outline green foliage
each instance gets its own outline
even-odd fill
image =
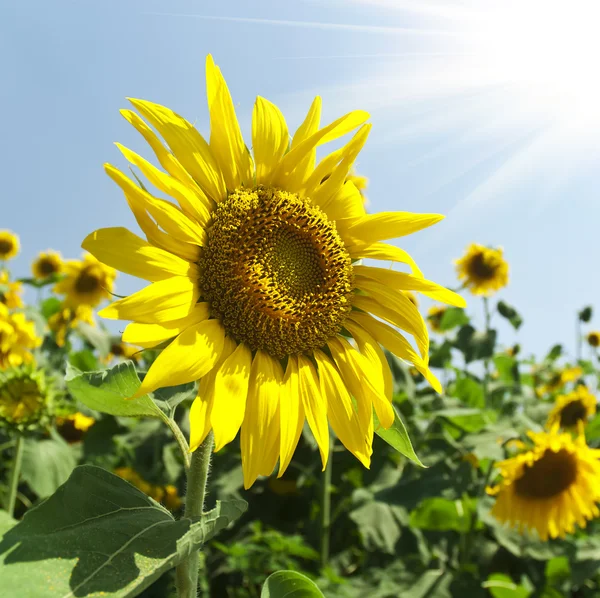
[[[457,327],[469,324],[469,318],[464,309],[452,307],[448,307],[445,311],[440,320],[439,327],[442,332],[449,331]]]
[[[424,467],[424,466],[417,456],[414,450],[409,436],[405,426],[397,410],[395,408],[395,418],[391,427],[387,429],[382,428],[375,413],[373,414],[374,420],[374,425],[375,433],[398,452],[406,457],[419,466]]]
[[[465,361],[469,363],[473,361],[490,358],[493,355],[496,342],[496,336],[497,334],[495,330],[481,331],[477,331],[472,325],[465,325],[459,329],[456,340],[455,346],[463,353]]]
[[[518,313],[515,308],[503,301],[499,301],[497,305],[497,310],[500,315],[509,321],[513,328],[519,329],[523,322],[522,317]]]
[[[261,594],[261,598],[324,598],[323,595],[313,581],[312,581],[304,575],[295,571],[279,571],[270,575],[267,579],[263,587]]]

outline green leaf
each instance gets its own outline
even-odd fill
[[[531,592],[521,585],[515,584],[509,576],[498,573],[490,575],[487,581],[482,584],[482,587],[487,588],[492,596],[495,598],[527,598],[530,596]]]
[[[593,314],[593,310],[591,306],[587,306],[581,310],[578,314],[579,318],[581,322],[588,323],[591,319]]]
[[[111,341],[111,337],[108,332],[100,328],[91,325],[85,322],[79,322],[77,326],[77,330],[83,339],[92,346],[97,349],[101,357],[106,357],[110,353]]]
[[[563,351],[563,348],[561,344],[555,344],[550,350],[545,359],[549,361],[553,361],[555,360],[562,355]]]
[[[416,454],[405,426],[396,408],[393,407],[395,414],[395,419],[392,425],[389,429],[383,429],[375,413],[373,413],[374,421],[374,429],[376,434],[397,451],[421,467],[425,467]]]
[[[546,563],[545,572],[546,579],[549,584],[556,586],[571,578],[571,568],[569,563],[569,559],[565,556],[553,558]]]
[[[93,352],[88,349],[83,349],[83,350],[71,353],[69,356],[69,363],[79,370],[84,371],[93,371],[99,369],[99,363]]]
[[[139,388],[141,384],[134,365],[132,361],[125,361],[118,364],[109,370],[84,373],[67,363],[66,383],[71,394],[89,408],[97,411],[117,416],[127,416],[134,417],[139,416],[162,417],[162,413],[159,408],[148,395],[133,399],[129,399]]]
[[[509,321],[512,326],[517,329],[521,326],[523,322],[522,317],[518,313],[515,308],[503,301],[499,301],[497,305],[497,310],[499,314]]]
[[[197,394],[197,390],[198,386],[196,382],[192,382],[170,387],[160,388],[152,393],[155,400],[163,401],[170,409],[174,409],[182,402],[186,400],[191,400],[195,398]]]
[[[519,380],[519,375],[518,362],[515,358],[508,355],[496,355],[493,359],[496,368],[498,372],[498,380],[506,382],[514,382]]]
[[[441,331],[448,331],[459,326],[463,326],[469,324],[470,320],[463,308],[450,307],[445,310],[439,324],[439,326]]]
[[[16,525],[17,521],[12,518],[6,511],[0,510],[0,536],[5,533],[15,525]]]
[[[452,343],[447,340],[440,345],[432,343],[430,347],[430,359],[429,363],[430,367],[438,368],[442,369],[446,367],[446,365],[450,363],[452,358]]]
[[[68,481],[52,496],[26,514],[21,522],[8,531],[0,544],[0,583],[3,598],[31,598],[41,596],[45,598],[98,597],[128,598],[138,595],[166,571],[175,566],[245,511],[247,505],[244,501],[218,502],[216,508],[196,520],[184,519],[175,521],[168,511],[119,477],[94,466],[82,466],[75,469]]]
[[[325,598],[314,582],[307,577],[295,571],[287,570],[272,573],[266,580],[261,592],[261,598]]]
[[[455,396],[470,407],[481,408],[485,407],[485,400],[483,386],[472,378],[465,376],[459,376],[454,383],[451,396]]]
[[[60,436],[55,438],[39,440],[35,439],[26,439],[24,446],[22,467],[21,474],[22,478],[40,498],[46,498],[56,491],[69,477],[77,464],[75,456],[70,446]]]
[[[459,329],[455,343],[456,348],[460,350],[463,354],[467,363],[477,360],[493,357],[497,334],[495,330],[491,330],[479,332],[474,329],[471,325],[465,325]]]
[[[410,526],[416,528],[431,531],[454,531],[465,533],[470,529],[472,517],[474,516],[477,506],[477,500],[473,498],[469,498],[465,500],[451,500],[439,497],[432,497],[422,501],[415,510],[410,513]],[[484,527],[480,522],[478,528]]]
[[[42,302],[40,307],[42,315],[48,320],[51,316],[59,312],[62,306],[62,302],[58,298],[54,297],[49,297]]]

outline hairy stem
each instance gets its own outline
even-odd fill
[[[185,512],[184,517],[190,519],[200,517],[203,513],[204,502],[213,443],[213,435],[212,430],[204,441],[192,455],[187,476],[187,490]],[[196,549],[183,561],[179,564],[176,570],[176,580],[177,594],[179,598],[197,598],[199,558],[199,553]]]
[[[174,420],[163,413],[161,417],[162,421],[168,426],[180,448],[183,457],[186,473],[189,472],[191,461],[189,450],[189,446],[182,431]]]
[[[483,386],[485,405],[487,407],[489,407],[489,386],[490,378],[489,363],[489,359],[487,356],[484,360],[484,380]],[[485,330],[486,338],[488,337],[490,330],[490,325],[491,317],[489,307],[489,298],[484,296],[483,299],[484,310],[485,324]]]
[[[329,453],[326,467],[321,476],[321,490],[320,501],[321,505],[320,520],[320,563],[322,568],[327,567],[329,560],[330,540],[331,518],[331,490],[332,468],[332,463],[334,440],[331,438]]]
[[[14,513],[17,495],[17,491],[19,483],[24,444],[24,438],[19,434],[16,439],[12,464],[10,469],[8,491],[5,504],[5,508],[8,514],[12,517]]]

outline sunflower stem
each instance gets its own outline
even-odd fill
[[[187,491],[184,517],[190,519],[202,516],[206,491],[208,475],[213,444],[213,435],[212,430],[203,442],[192,455],[189,469],[187,475]],[[198,586],[199,550],[194,550],[188,557],[177,566],[176,573],[176,582],[177,594],[179,598],[196,598]]]
[[[489,408],[489,384],[490,378],[489,363],[489,359],[487,356],[484,360],[484,382],[483,386],[485,406]],[[486,339],[488,338],[490,331],[490,325],[491,317],[489,307],[489,301],[488,297],[484,296],[483,299],[484,310],[485,324],[485,331]]]
[[[320,521],[320,563],[322,568],[327,567],[329,562],[330,539],[331,519],[331,490],[332,468],[332,461],[334,445],[334,439],[331,439],[330,444],[327,464],[321,476],[321,493],[320,500],[321,504]]]
[[[9,474],[9,482],[5,508],[8,514],[12,517],[14,513],[20,476],[24,445],[24,438],[19,434],[16,439],[13,458]]]
[[[183,433],[173,418],[169,416],[161,411],[161,420],[169,427],[180,449],[183,459],[186,472],[187,474],[189,472],[191,461],[189,450],[189,446]]]

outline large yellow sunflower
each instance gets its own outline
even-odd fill
[[[578,385],[573,392],[558,396],[554,406],[548,417],[548,427],[558,426],[564,429],[576,428],[580,422],[584,424],[588,418],[592,417],[596,412],[596,398],[584,385]]]
[[[65,307],[75,308],[82,305],[93,307],[97,306],[102,300],[110,298],[116,273],[115,269],[100,262],[92,255],[84,254],[83,259],[66,261],[64,268],[65,278],[57,283],[53,288],[56,293],[65,295],[64,303]]]
[[[151,366],[137,394],[200,379],[199,392],[191,410],[191,449],[198,448],[212,428],[216,451],[233,440],[240,429],[245,487],[249,487],[259,475],[270,475],[279,459],[281,476],[290,462],[306,419],[316,439],[325,465],[329,446],[329,423],[343,444],[367,467],[372,453],[373,408],[385,429],[393,423],[391,372],[380,345],[413,364],[439,392],[441,386],[428,368],[428,335],[422,316],[403,291],[418,291],[435,299],[463,306],[463,298],[424,278],[407,252],[381,241],[414,233],[441,220],[440,215],[397,212],[366,215],[359,190],[347,177],[369,131],[366,112],[354,111],[324,127],[320,125],[321,100],[316,97],[305,120],[290,139],[286,123],[278,108],[260,96],[255,103],[252,126],[253,158],[244,144],[227,84],[209,55],[206,70],[211,131],[209,142],[185,119],[165,107],[144,100],[130,100],[135,108],[161,134],[169,149],[137,114],[126,109],[123,114],[150,144],[164,172],[119,144],[120,151],[159,190],[178,202],[158,198],[108,164],[107,173],[121,187],[147,241],[122,228],[100,229],[87,237],[82,246],[104,263],[153,283],[99,312],[103,317],[134,321],[125,328],[123,341],[149,348],[174,338]],[[316,163],[316,148],[358,128],[348,143]],[[409,264],[412,274],[355,263],[366,257]],[[416,351],[396,326],[416,337]]]
[[[429,323],[431,330],[439,333],[443,332],[441,328],[441,322],[447,308],[445,306],[435,305],[429,309],[427,315],[427,319]]]
[[[467,249],[466,254],[461,258],[455,261],[458,277],[473,294],[487,296],[491,295],[508,284],[508,263],[504,260],[502,247],[494,249],[473,243]]]
[[[63,303],[58,311],[48,318],[48,325],[50,329],[54,334],[56,344],[61,348],[65,345],[69,331],[76,328],[80,322],[84,322],[92,326],[96,325],[94,320],[92,307],[88,305],[82,304],[76,307],[70,307]]]
[[[20,247],[19,237],[14,233],[8,230],[0,230],[0,260],[7,260],[13,258],[19,253]]]
[[[41,252],[32,264],[32,272],[35,278],[43,280],[62,271],[64,266],[60,253],[50,250],[45,252]]]
[[[497,519],[516,527],[522,533],[524,529],[535,530],[543,541],[549,538],[564,537],[566,533],[573,533],[576,522],[581,527],[585,527],[587,522],[600,514],[596,504],[600,499],[600,450],[588,448],[582,435],[575,439],[568,433],[558,434],[555,428],[552,432],[528,433],[534,444],[532,449],[497,464],[503,480],[494,488],[489,488],[488,493],[498,495],[492,513]]]
[[[24,363],[31,363],[33,360],[32,350],[40,345],[42,340],[36,333],[34,323],[26,319],[24,313],[11,313],[5,305],[0,302],[0,370],[18,366]]]
[[[19,282],[11,281],[8,272],[6,271],[0,271],[0,303],[10,309],[23,307],[23,301],[21,296],[22,292],[22,284]]]

